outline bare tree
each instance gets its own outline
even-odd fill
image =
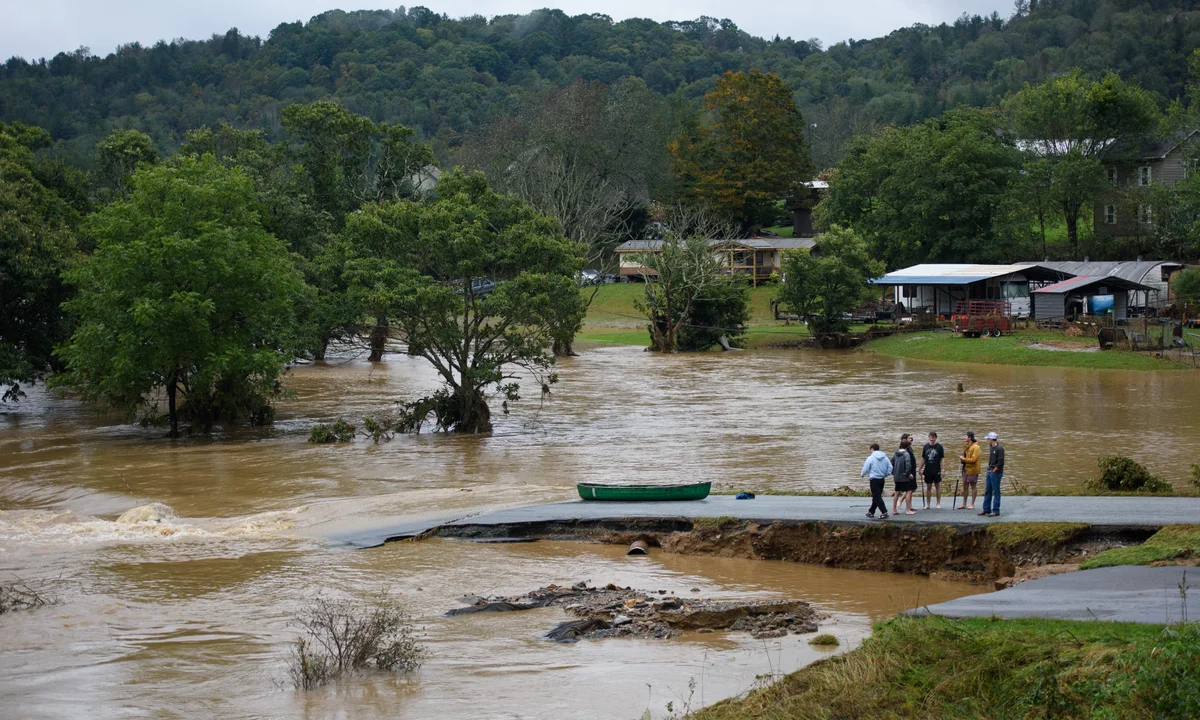
[[[611,248],[635,229],[627,221],[633,209],[648,206],[651,195],[670,182],[665,142],[673,132],[672,121],[662,100],[635,78],[613,85],[579,82],[564,88],[556,88],[524,107],[517,115],[498,118],[466,140],[456,159],[463,165],[486,172],[492,185],[509,191],[559,221],[563,234],[584,245],[589,266],[611,263]]]

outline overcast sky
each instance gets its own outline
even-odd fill
[[[279,23],[304,20],[331,8],[351,9],[388,7],[382,1],[354,0],[112,0],[4,0],[0,28],[0,61],[14,55],[35,59],[86,46],[99,55],[107,55],[120,44],[135,41],[145,44],[180,37],[197,40],[236,27],[244,34],[265,37]],[[1011,2],[1001,0],[807,0],[786,3],[775,0],[748,0],[733,3],[714,0],[562,0],[558,2],[543,0],[429,0],[426,7],[452,16],[526,13],[539,7],[556,7],[569,14],[604,13],[617,20],[633,17],[649,17],[657,21],[693,19],[702,15],[731,19],[749,33],[770,38],[777,35],[799,39],[816,37],[828,44],[849,38],[873,38],[914,23],[934,24],[952,21],[964,12],[989,15],[994,9],[1006,17],[1011,14]]]

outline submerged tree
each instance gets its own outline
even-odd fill
[[[0,122],[0,387],[0,402],[17,399],[22,395],[20,384],[37,380],[50,368],[53,346],[67,336],[69,326],[59,306],[69,295],[69,289],[60,278],[75,252],[75,229],[80,219],[74,209],[42,175],[43,167],[34,156],[34,150],[50,145],[50,135],[41,129],[16,123],[9,125]]]
[[[86,229],[99,240],[96,253],[67,274],[80,295],[66,304],[80,322],[69,343],[59,350],[68,367],[62,382],[76,388],[84,398],[132,413],[147,403],[153,392],[166,390],[171,435],[178,435],[181,415],[204,429],[221,420],[263,422],[271,418],[269,400],[280,392],[279,376],[296,351],[293,305],[305,290],[283,243],[265,231],[253,206],[253,183],[240,170],[225,168],[209,155],[198,159],[185,158],[167,165],[141,167],[129,177],[129,199],[115,202],[89,218]]]
[[[645,283],[644,299],[635,301],[635,307],[648,317],[652,351],[660,352],[674,352],[680,349],[680,336],[692,317],[696,304],[711,293],[717,286],[728,281],[720,273],[721,267],[718,255],[713,252],[708,240],[699,237],[683,240],[672,234],[664,238],[659,252],[639,255],[637,260],[644,269]]]
[[[407,405],[407,415],[399,423],[401,431],[418,430],[431,413],[440,429],[474,433],[492,430],[486,392],[492,387],[510,401],[519,398],[518,371],[524,369],[545,385],[555,382],[552,347],[555,330],[565,323],[578,323],[585,311],[574,277],[583,265],[582,247],[561,235],[554,220],[515,198],[494,193],[481,173],[452,172],[440,178],[437,200],[431,203],[404,201],[368,207],[350,217],[343,239],[348,258],[346,270],[352,293],[361,303],[400,329],[408,345],[408,353],[429,360],[441,377],[445,386],[432,396]]]
[[[885,274],[884,262],[872,259],[866,244],[854,231],[836,226],[817,237],[819,252],[813,253],[802,250],[786,253],[783,267],[785,278],[777,297],[784,308],[800,317],[808,326],[814,336],[824,344],[830,336],[848,331],[850,325],[844,316],[871,298],[872,292],[868,280]]]

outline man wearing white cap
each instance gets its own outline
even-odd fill
[[[985,485],[985,494],[981,516],[996,517],[1000,515],[1001,491],[1001,481],[1003,474],[1005,459],[1005,451],[998,441],[998,435],[994,432],[990,432],[985,436],[990,448]]]

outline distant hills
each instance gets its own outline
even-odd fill
[[[907,124],[936,115],[952,105],[992,105],[1024,85],[1074,66],[1094,75],[1113,70],[1159,95],[1163,104],[1181,94],[1188,79],[1188,56],[1200,43],[1200,14],[1194,3],[1175,0],[1045,0],[1021,5],[1012,18],[964,16],[952,24],[907,27],[880,38],[821,47],[816,41],[751,37],[731,21],[711,18],[665,23],[637,19],[615,22],[600,14],[569,16],[555,9],[522,15],[451,19],[426,8],[324,13],[305,23],[282,23],[265,39],[243,36],[235,29],[207,40],[130,44],[103,58],[78,50],[35,62],[13,57],[0,67],[0,120],[39,124],[50,131],[60,151],[86,165],[97,140],[116,128],[136,128],[149,134],[164,152],[175,149],[188,129],[222,122],[263,129],[270,138],[281,138],[280,108],[290,103],[332,99],[377,121],[398,122],[415,127],[445,161],[464,134],[498,114],[509,114],[552,84],[639,78],[655,92],[697,102],[723,71],[756,68],[777,73],[792,87],[812,129],[810,140],[818,167],[837,162],[849,137],[886,123]]]

